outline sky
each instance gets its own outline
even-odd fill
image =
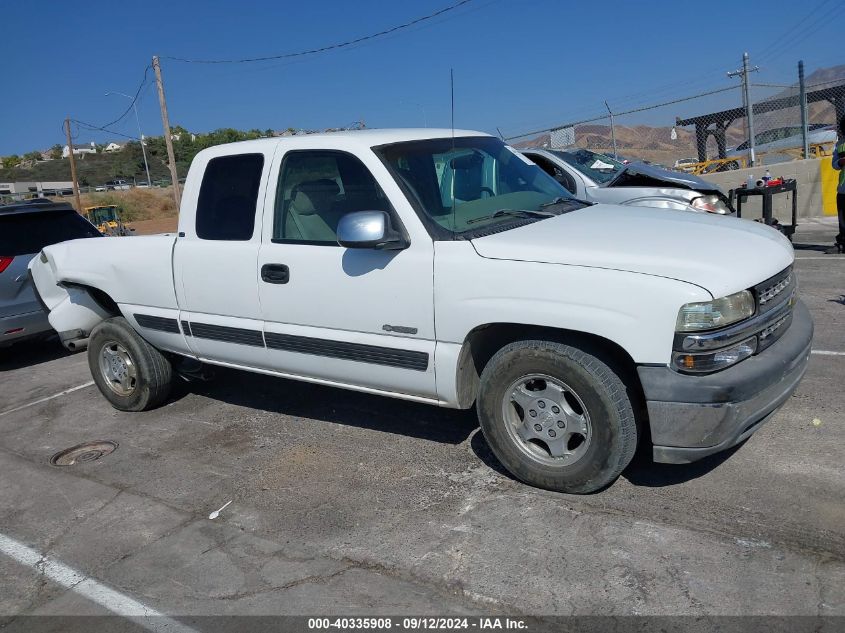
[[[6,83],[0,103],[0,156],[64,144],[63,120],[68,117],[100,126],[121,116],[131,101],[106,92],[136,93],[154,53],[160,55],[171,123],[198,132],[227,127],[246,129],[318,129],[345,126],[362,119],[368,127],[450,127],[450,68],[454,68],[455,126],[510,136],[601,115],[605,100],[615,112],[738,84],[724,73],[740,66],[742,53],[748,51],[759,83],[795,83],[799,58],[808,70],[845,63],[845,54],[835,42],[842,39],[845,13],[840,0],[742,2],[717,0],[707,3],[664,1],[473,0],[432,20],[347,48],[280,61],[210,65],[179,62],[165,58],[230,59],[285,54],[333,44],[391,28],[454,4],[456,0],[330,0],[150,1],[135,3],[93,0],[77,3],[7,0],[1,6],[4,25],[0,54]],[[689,116],[738,105],[732,92],[639,114],[636,123],[671,126],[675,116]],[[142,133],[161,136],[162,125],[154,83],[149,81],[137,101]],[[121,140],[117,133],[137,137],[138,129],[131,112],[108,133],[78,129],[75,143]]]

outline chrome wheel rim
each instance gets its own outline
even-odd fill
[[[592,438],[592,428],[589,413],[580,396],[570,387],[560,380],[544,374],[533,374],[524,376],[513,382],[505,392],[502,404],[504,421],[510,438],[519,449],[531,459],[544,465],[561,466],[573,464],[581,459],[589,448]]]
[[[111,390],[119,396],[128,396],[134,392],[137,382],[137,367],[127,350],[119,343],[115,341],[108,341],[102,346],[99,356],[99,366],[101,375]]]

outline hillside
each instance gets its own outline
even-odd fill
[[[808,91],[826,88],[845,84],[845,64],[832,67],[819,69],[808,76],[805,81]],[[796,106],[760,115],[755,122],[758,130],[763,130],[775,127],[800,123],[800,109]],[[827,101],[808,103],[808,120],[812,123],[820,123],[835,124],[835,111],[833,105]],[[762,100],[765,101],[772,101],[798,95],[799,91],[797,87],[790,87]],[[845,88],[842,88],[842,98],[845,98]]]
[[[129,143],[120,151],[105,153],[78,155],[76,162],[80,186],[95,186],[116,178],[147,180],[140,143]],[[71,181],[70,161],[66,159],[55,159],[36,163],[30,167],[0,168],[0,181]],[[155,181],[161,179],[170,179],[170,174],[163,157],[147,152],[151,178]]]
[[[80,186],[95,186],[116,178],[131,180],[146,180],[141,144],[137,142],[129,142],[122,150],[108,153],[86,154],[77,156],[77,167]],[[185,177],[191,162],[196,154],[203,149],[219,144],[259,138],[273,134],[272,130],[261,131],[257,130],[244,131],[226,128],[203,134],[193,134],[176,125],[172,130],[174,137],[173,144],[179,178]],[[46,161],[40,161],[29,167],[0,168],[0,181],[71,181],[70,163],[66,158]],[[145,142],[151,180],[170,180],[164,137],[146,137]]]
[[[695,155],[695,143],[693,130],[677,128],[677,140],[671,140],[671,127],[656,127],[641,125],[634,126],[614,125],[617,151],[620,155],[630,158],[639,158],[659,163],[672,164],[679,158]],[[598,151],[612,152],[613,144],[609,125],[585,124],[576,127],[576,146]],[[550,134],[546,133],[514,144],[517,148],[542,147],[550,142]]]
[[[677,139],[671,140],[672,127],[666,126],[660,127],[641,125],[631,125],[631,120],[635,115],[617,118],[617,123],[614,128],[618,153],[626,157],[643,159],[671,165],[676,159],[697,156],[693,127],[676,128]],[[599,124],[583,124],[575,127],[575,146],[609,153],[613,147],[610,126]],[[800,113],[798,106],[755,116],[755,127],[758,133],[771,128],[800,125]],[[807,77],[806,82],[809,90],[845,84],[845,64],[833,67],[818,69]],[[809,122],[835,124],[835,110],[827,100],[809,104]],[[735,146],[745,140],[744,119],[739,119],[726,130],[727,147]],[[515,147],[542,147],[550,142],[550,133],[545,133],[532,138],[514,143]],[[797,87],[791,87],[764,98],[756,97],[755,102],[781,99],[798,93]],[[715,144],[711,136],[708,143],[708,155],[716,155]],[[764,93],[764,88],[755,88],[758,94]],[[620,125],[620,120],[628,125]],[[845,88],[841,89],[845,96]]]

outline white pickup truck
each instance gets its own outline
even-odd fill
[[[69,348],[88,348],[89,366],[101,393],[119,410],[140,411],[163,403],[173,375],[186,362],[220,365],[454,408],[476,407],[484,435],[500,462],[520,480],[549,489],[583,494],[610,485],[630,461],[640,440],[648,443],[657,462],[686,463],[739,444],[766,422],[796,388],[808,363],[813,327],[807,308],[797,299],[791,244],[778,231],[750,221],[675,211],[588,203],[572,198],[558,182],[498,139],[476,132],[426,129],[365,131],[250,141],[208,148],[196,156],[185,184],[177,235],[81,240],[46,247],[29,267],[52,325]]]

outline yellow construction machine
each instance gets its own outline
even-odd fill
[[[123,222],[120,216],[120,208],[115,205],[98,206],[86,207],[84,215],[91,223],[97,227],[100,232],[107,236],[125,236],[130,235],[132,229]]]

